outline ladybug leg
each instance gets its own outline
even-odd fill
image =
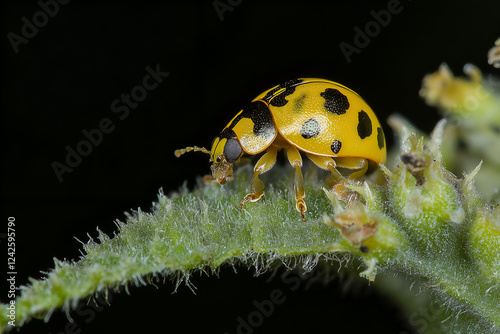
[[[331,178],[329,181],[329,186],[334,186],[337,184],[342,183],[346,181],[345,177],[341,175],[337,168],[337,164],[334,159],[330,157],[320,156],[309,154],[307,154],[308,158],[315,164],[320,168],[331,171]]]
[[[368,167],[368,162],[366,159],[358,158],[344,157],[346,158],[336,158],[336,162],[338,167],[346,168],[354,171],[349,175],[349,179],[359,180],[364,174],[366,174]]]
[[[235,163],[236,166],[239,167],[243,166],[250,163],[251,162],[250,158],[246,157],[240,157]]]
[[[263,156],[259,159],[254,168],[254,174],[251,183],[251,193],[246,195],[240,203],[239,208],[242,209],[245,202],[249,201],[254,202],[260,199],[264,192],[265,187],[263,183],[259,178],[260,174],[264,173],[272,168],[276,162],[277,153],[277,149],[275,147],[271,146]]]
[[[308,154],[308,158],[312,161],[319,167],[323,169],[331,171],[331,179],[329,179],[329,187],[331,187],[333,192],[337,194],[340,198],[348,200],[350,194],[349,190],[345,186],[347,179],[338,171],[336,167],[339,166],[336,161],[331,157],[327,157]]]
[[[302,158],[298,150],[293,146],[288,146],[286,149],[288,159],[290,163],[296,169],[295,176],[294,188],[295,192],[296,206],[297,211],[299,211],[301,215],[302,221],[306,222],[305,213],[307,209],[306,205],[303,199],[305,196],[303,176],[301,170],[302,164]]]

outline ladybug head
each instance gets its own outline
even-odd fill
[[[192,151],[199,151],[210,155],[211,169],[213,178],[217,180],[220,184],[224,184],[233,172],[233,163],[239,159],[243,152],[242,148],[238,140],[233,138],[226,138],[216,137],[212,145],[211,151],[209,151],[205,148],[201,148],[196,146],[177,150],[173,153],[179,158],[182,154]]]
[[[238,140],[234,138],[230,138],[216,137],[212,145],[212,148],[210,154],[211,155],[210,160],[212,163],[211,167],[212,175],[220,184],[224,184],[227,180],[233,173],[233,163],[239,159],[243,152],[240,144]]]

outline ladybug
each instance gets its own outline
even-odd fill
[[[377,165],[386,161],[386,145],[383,130],[375,114],[365,101],[350,88],[329,80],[314,78],[301,78],[287,81],[266,91],[258,96],[235,116],[214,140],[210,152],[205,148],[194,146],[174,151],[177,157],[189,151],[199,151],[210,155],[212,176],[223,185],[233,173],[233,166],[244,154],[255,155],[265,152],[256,163],[251,184],[251,193],[245,196],[239,206],[240,210],[247,201],[253,202],[260,199],[264,193],[264,185],[258,176],[270,170],[276,162],[278,150],[284,149],[289,161],[295,169],[295,191],[296,207],[304,222],[306,210],[304,184],[301,169],[303,164],[301,151],[320,168],[331,171],[333,185],[347,181],[336,167],[346,168],[352,171],[348,177],[354,179],[359,179],[367,172],[369,165]]]

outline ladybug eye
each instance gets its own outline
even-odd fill
[[[224,155],[229,163],[233,163],[234,162],[241,156],[242,152],[242,148],[237,139],[228,139],[224,147]]]
[[[222,159],[221,156],[218,156],[216,159],[216,163],[220,163]]]

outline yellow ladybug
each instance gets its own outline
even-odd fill
[[[345,178],[338,172],[337,167],[353,170],[348,178],[358,179],[365,174],[370,164],[375,165],[386,160],[386,146],[383,130],[375,114],[365,101],[354,91],[338,83],[323,79],[311,78],[301,78],[287,81],[261,94],[235,116],[214,140],[211,150],[194,146],[174,151],[177,157],[189,151],[200,151],[210,155],[212,175],[220,184],[224,184],[232,174],[233,164],[239,160],[243,154],[254,155],[264,152],[254,167],[254,173],[251,183],[251,193],[245,196],[239,206],[240,210],[246,201],[258,201],[264,193],[264,185],[258,176],[274,167],[278,150],[285,149],[290,164],[296,169],[294,188],[295,192],[296,206],[304,222],[306,208],[304,187],[301,169],[302,165],[301,151],[320,168],[331,171],[333,183],[345,182]]]

